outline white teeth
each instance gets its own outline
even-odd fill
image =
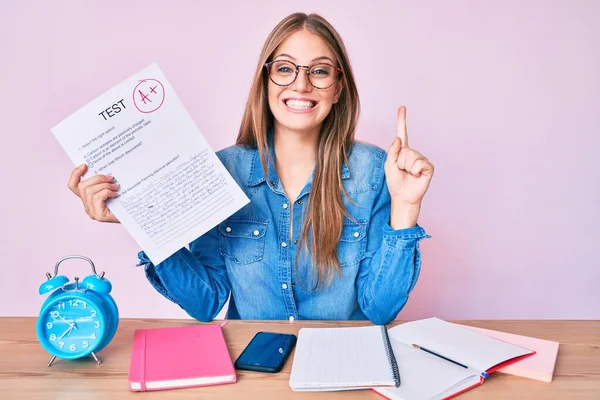
[[[316,103],[311,101],[307,101],[288,99],[285,103],[288,107],[296,109],[306,109],[314,107]]]

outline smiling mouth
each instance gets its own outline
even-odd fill
[[[301,100],[289,99],[284,101],[285,105],[293,109],[301,110],[310,109],[316,106],[317,102],[305,100]]]

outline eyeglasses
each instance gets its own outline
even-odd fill
[[[342,70],[339,68],[327,63],[319,63],[309,66],[297,65],[291,61],[283,60],[277,60],[264,64],[268,71],[270,80],[278,86],[288,86],[295,82],[301,68],[305,69],[307,74],[308,80],[312,86],[318,89],[326,89],[332,86],[336,81]]]

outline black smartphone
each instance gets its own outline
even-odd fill
[[[269,332],[258,332],[235,361],[235,369],[275,373],[280,371],[294,346],[297,339],[295,335]]]

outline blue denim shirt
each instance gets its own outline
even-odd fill
[[[345,217],[338,249],[341,275],[335,275],[330,284],[316,289],[310,283],[312,267],[309,257],[299,257],[296,275],[295,262],[306,204],[312,183],[312,176],[295,201],[290,203],[273,165],[268,162],[269,180],[264,176],[258,150],[240,146],[233,146],[217,152],[218,157],[249,198],[250,203],[205,234],[160,263],[154,266],[143,251],[138,254],[139,266],[144,266],[148,280],[165,297],[176,303],[195,319],[206,322],[215,318],[231,295],[227,318],[270,320],[294,319],[335,320],[369,319],[375,324],[386,324],[395,318],[406,302],[417,281],[421,266],[421,257],[418,242],[428,236],[419,225],[407,229],[393,230],[390,226],[390,197],[384,174],[385,151],[375,146],[358,142],[354,146],[347,164],[342,167],[342,182],[352,202],[343,196],[343,202],[353,220]],[[290,216],[293,221],[290,241]]]

